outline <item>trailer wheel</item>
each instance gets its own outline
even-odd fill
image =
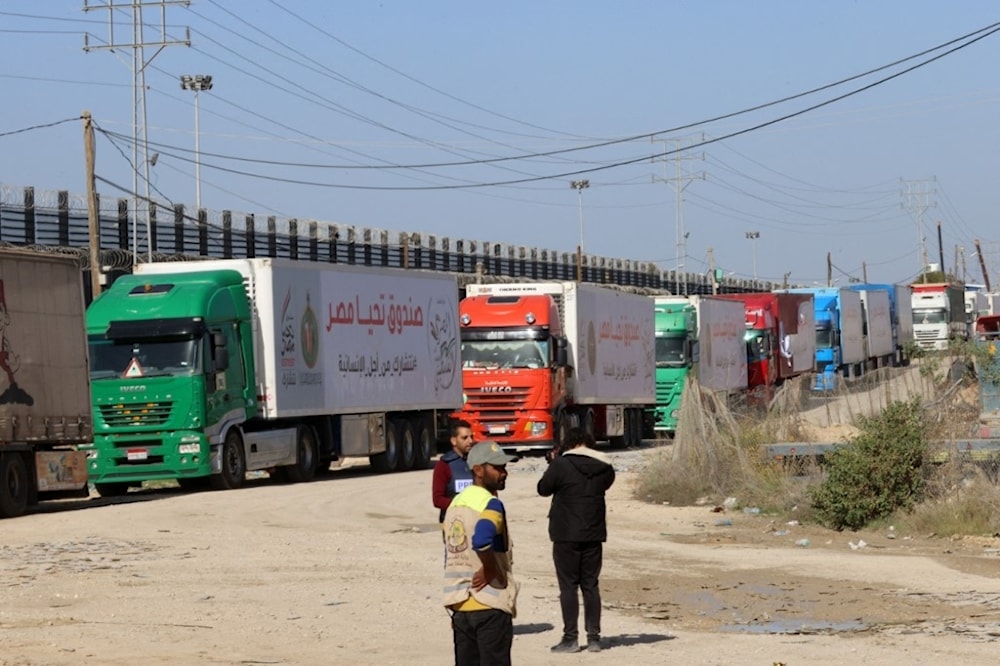
[[[406,471],[414,468],[417,455],[416,450],[417,445],[412,424],[409,420],[402,420],[398,423],[399,433],[399,455],[397,459],[397,471]]]
[[[436,440],[433,426],[431,421],[425,418],[414,419],[414,429],[416,432],[416,457],[414,463],[414,469],[426,469],[429,465],[430,461],[436,450]]]
[[[16,517],[24,514],[27,509],[30,480],[27,467],[23,456],[17,453],[7,453],[0,455],[0,517]]]
[[[294,483],[310,482],[316,474],[318,453],[317,438],[314,430],[309,426],[299,426],[297,434],[297,445],[296,464],[286,467],[288,480]]]
[[[377,473],[389,473],[396,469],[397,464],[397,460],[400,454],[398,434],[395,422],[387,420],[386,423],[385,438],[386,448],[384,452],[369,456],[369,460],[372,467]]]
[[[117,482],[112,483],[95,483],[94,485],[97,492],[101,497],[106,498],[120,497],[127,494],[129,487],[129,483]]]
[[[642,446],[644,425],[642,409],[634,408],[630,410],[632,413],[632,427],[633,441],[631,446],[638,448]]]
[[[593,409],[587,409],[583,417],[583,430],[592,437],[595,436],[596,430],[596,423]]]
[[[221,450],[221,473],[211,475],[211,485],[214,490],[231,490],[241,487],[245,479],[246,471],[245,453],[242,439],[237,429],[231,428],[227,434]]]

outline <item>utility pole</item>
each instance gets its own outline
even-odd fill
[[[714,256],[714,249],[711,247],[707,247],[707,254],[712,291],[713,296],[718,294],[718,281],[716,275],[716,270]]]
[[[139,190],[140,167],[142,168],[145,194],[144,199],[144,208],[147,239],[148,260],[152,261],[152,239],[149,210],[151,199],[146,92],[146,68],[165,47],[179,45],[190,46],[190,28],[185,28],[185,40],[170,39],[167,34],[166,9],[168,5],[190,6],[190,0],[106,0],[96,5],[90,4],[90,0],[84,0],[83,12],[102,10],[108,11],[108,38],[105,44],[91,45],[89,32],[84,34],[84,51],[131,49],[132,53],[131,71],[132,75],[132,238],[133,266],[139,262],[138,242]],[[144,8],[159,9],[159,38],[147,41],[145,37],[146,30],[152,27],[144,23],[143,12]],[[126,24],[120,17],[131,15],[131,39],[121,39],[114,33],[117,25],[120,33]],[[146,47],[156,47],[156,51],[147,60],[145,52]]]
[[[866,262],[863,261],[862,266],[863,277],[863,281],[866,285],[867,284],[869,283],[868,279]]]
[[[95,181],[95,147],[92,117],[90,111],[85,109],[82,113],[84,140],[85,168],[85,186],[87,194],[89,245],[89,255],[91,286],[91,300],[95,299],[101,294],[102,276],[102,269],[100,259],[100,244],[98,208]]]
[[[940,269],[943,275],[947,275],[946,271],[943,256],[942,226],[940,220],[937,223],[937,234],[939,250],[939,259]],[[957,262],[953,269],[957,272]]]
[[[830,251],[827,254],[827,287],[833,287],[832,274],[832,260]]]
[[[579,228],[579,244],[577,250],[577,282],[583,282],[582,271],[582,258],[584,243],[584,224],[582,200],[582,191],[590,187],[590,181],[586,179],[574,180],[570,183],[571,188],[578,192]]]
[[[987,292],[991,292],[991,287],[988,273],[980,242],[977,238],[975,242],[976,251],[978,256],[986,290]]]
[[[921,264],[920,271],[921,281],[926,283],[927,254],[924,241],[923,214],[929,208],[936,207],[936,202],[930,202],[930,197],[933,193],[931,189],[931,183],[936,182],[936,176],[929,179],[910,180],[900,179],[901,184],[906,185],[905,200],[902,204],[903,208],[916,214],[917,237],[919,252],[918,260]]]
[[[684,144],[704,143],[705,138],[703,134],[698,138],[692,137],[684,139],[663,140],[653,137],[651,141],[664,143],[664,177],[652,176],[652,182],[673,183],[675,191],[676,253],[675,270],[679,280],[683,280],[683,295],[687,295],[687,280],[682,278],[684,263],[686,256],[686,241],[689,235],[684,231],[683,210],[683,193],[691,181],[699,179],[705,180],[705,172],[685,174],[683,166],[683,160],[699,159],[704,160],[704,152],[699,156],[687,156],[683,155]],[[669,153],[672,153],[675,168],[673,177],[668,177],[666,163]],[[667,149],[666,144],[673,145],[672,151]]]

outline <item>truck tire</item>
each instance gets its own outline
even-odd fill
[[[400,420],[397,424],[399,435],[399,454],[397,458],[397,471],[405,471],[412,470],[415,464],[417,444],[412,423],[408,420]]]
[[[127,494],[129,487],[129,483],[117,482],[111,483],[95,483],[94,485],[97,492],[101,497],[106,498],[120,497]]]
[[[394,471],[397,465],[397,460],[399,456],[399,443],[397,430],[393,421],[387,421],[385,434],[386,450],[383,452],[369,456],[369,460],[372,467],[377,473],[388,473]]]
[[[634,408],[630,410],[632,414],[632,443],[630,446],[638,448],[642,446],[644,425],[642,409]]]
[[[309,426],[299,426],[297,434],[297,444],[296,463],[285,468],[288,480],[293,483],[299,483],[311,481],[315,477],[318,457],[318,442],[314,429]]]
[[[565,410],[559,412],[554,420],[555,428],[554,436],[555,448],[562,450],[565,448],[567,434],[570,428],[569,417]]]
[[[18,453],[5,453],[0,455],[0,517],[16,517],[24,514],[27,508],[30,480],[26,463],[23,456]]]
[[[436,440],[433,426],[431,420],[424,418],[418,418],[413,420],[413,425],[415,433],[416,445],[414,467],[416,469],[426,469],[429,465],[432,458],[436,451]]]
[[[241,436],[235,428],[231,428],[227,434],[220,453],[221,459],[221,473],[211,475],[211,487],[215,490],[230,490],[238,488],[243,485],[246,473],[245,453]]]
[[[596,430],[596,423],[593,409],[586,409],[584,414],[582,427],[591,437],[595,436]]]

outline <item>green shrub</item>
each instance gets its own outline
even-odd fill
[[[920,498],[923,481],[923,463],[928,444],[926,432],[927,427],[919,399],[915,398],[909,401],[891,403],[880,415],[860,418],[859,434],[846,445],[827,455],[827,476],[821,484],[813,488],[810,493],[816,518],[823,524],[834,529],[859,529],[877,519],[888,517],[896,511],[910,509]]]

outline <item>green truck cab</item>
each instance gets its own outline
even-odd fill
[[[146,480],[176,479],[183,485],[209,476],[217,487],[239,486],[243,472],[238,465],[225,466],[220,454],[224,447],[211,445],[228,424],[247,421],[256,411],[249,305],[240,273],[227,269],[171,276],[166,283],[141,275],[122,276],[88,308],[86,316],[95,425],[93,446],[88,465],[90,478],[101,495],[118,495]]]
[[[656,369],[655,373],[656,393],[656,405],[654,409],[654,431],[660,434],[672,435],[676,431],[685,380],[692,367],[697,345],[697,325],[695,308],[689,303],[670,303],[656,302],[654,312]]]

